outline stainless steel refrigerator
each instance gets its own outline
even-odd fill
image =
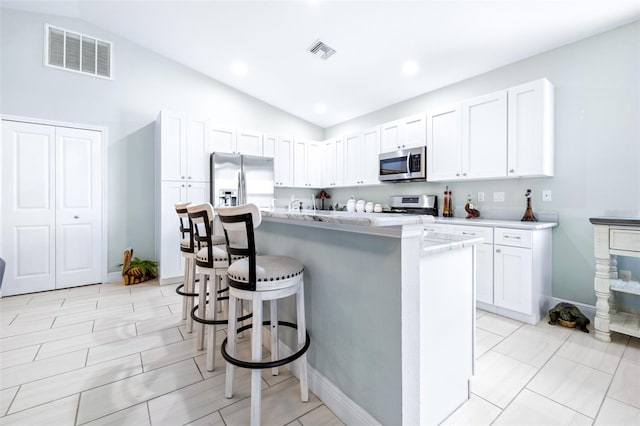
[[[214,207],[221,206],[229,206],[253,203],[260,208],[271,208],[274,197],[274,163],[272,158],[222,153],[213,153],[210,158],[211,182],[211,203]]]

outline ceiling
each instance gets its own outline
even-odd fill
[[[319,126],[325,128],[381,108],[536,54],[640,19],[640,0],[515,0],[331,1],[327,0],[267,1],[220,1],[86,0],[60,1],[2,0],[2,7],[78,18],[94,24]],[[325,62],[305,50],[318,39],[322,40],[338,52]],[[401,70],[408,59],[418,63],[418,71],[412,76],[405,76]],[[237,60],[246,63],[247,73],[243,76],[234,74],[233,65]],[[327,106],[324,113],[315,112],[318,102]]]

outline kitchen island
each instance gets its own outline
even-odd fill
[[[429,217],[357,213],[293,212],[275,210],[263,212],[263,223],[256,231],[258,250],[265,253],[295,257],[305,265],[305,297],[308,329],[312,340],[308,354],[310,387],[346,424],[438,424],[469,398],[468,381],[473,373],[474,311],[475,247],[482,239],[429,233],[425,235],[424,222],[434,221]],[[294,319],[293,302],[280,304],[280,315],[285,319]],[[282,354],[294,343],[285,341]]]

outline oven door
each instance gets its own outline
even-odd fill
[[[426,151],[425,147],[416,148],[379,154],[379,181],[404,181],[409,180],[413,181],[426,179],[426,172],[425,161]]]

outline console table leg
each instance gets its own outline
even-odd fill
[[[596,314],[594,322],[595,332],[595,339],[606,342],[611,342],[610,329],[611,314],[615,308],[615,304],[610,293],[610,279],[617,279],[617,262],[615,256],[608,256],[605,258],[596,258],[596,271],[594,281],[594,285],[596,296]]]

